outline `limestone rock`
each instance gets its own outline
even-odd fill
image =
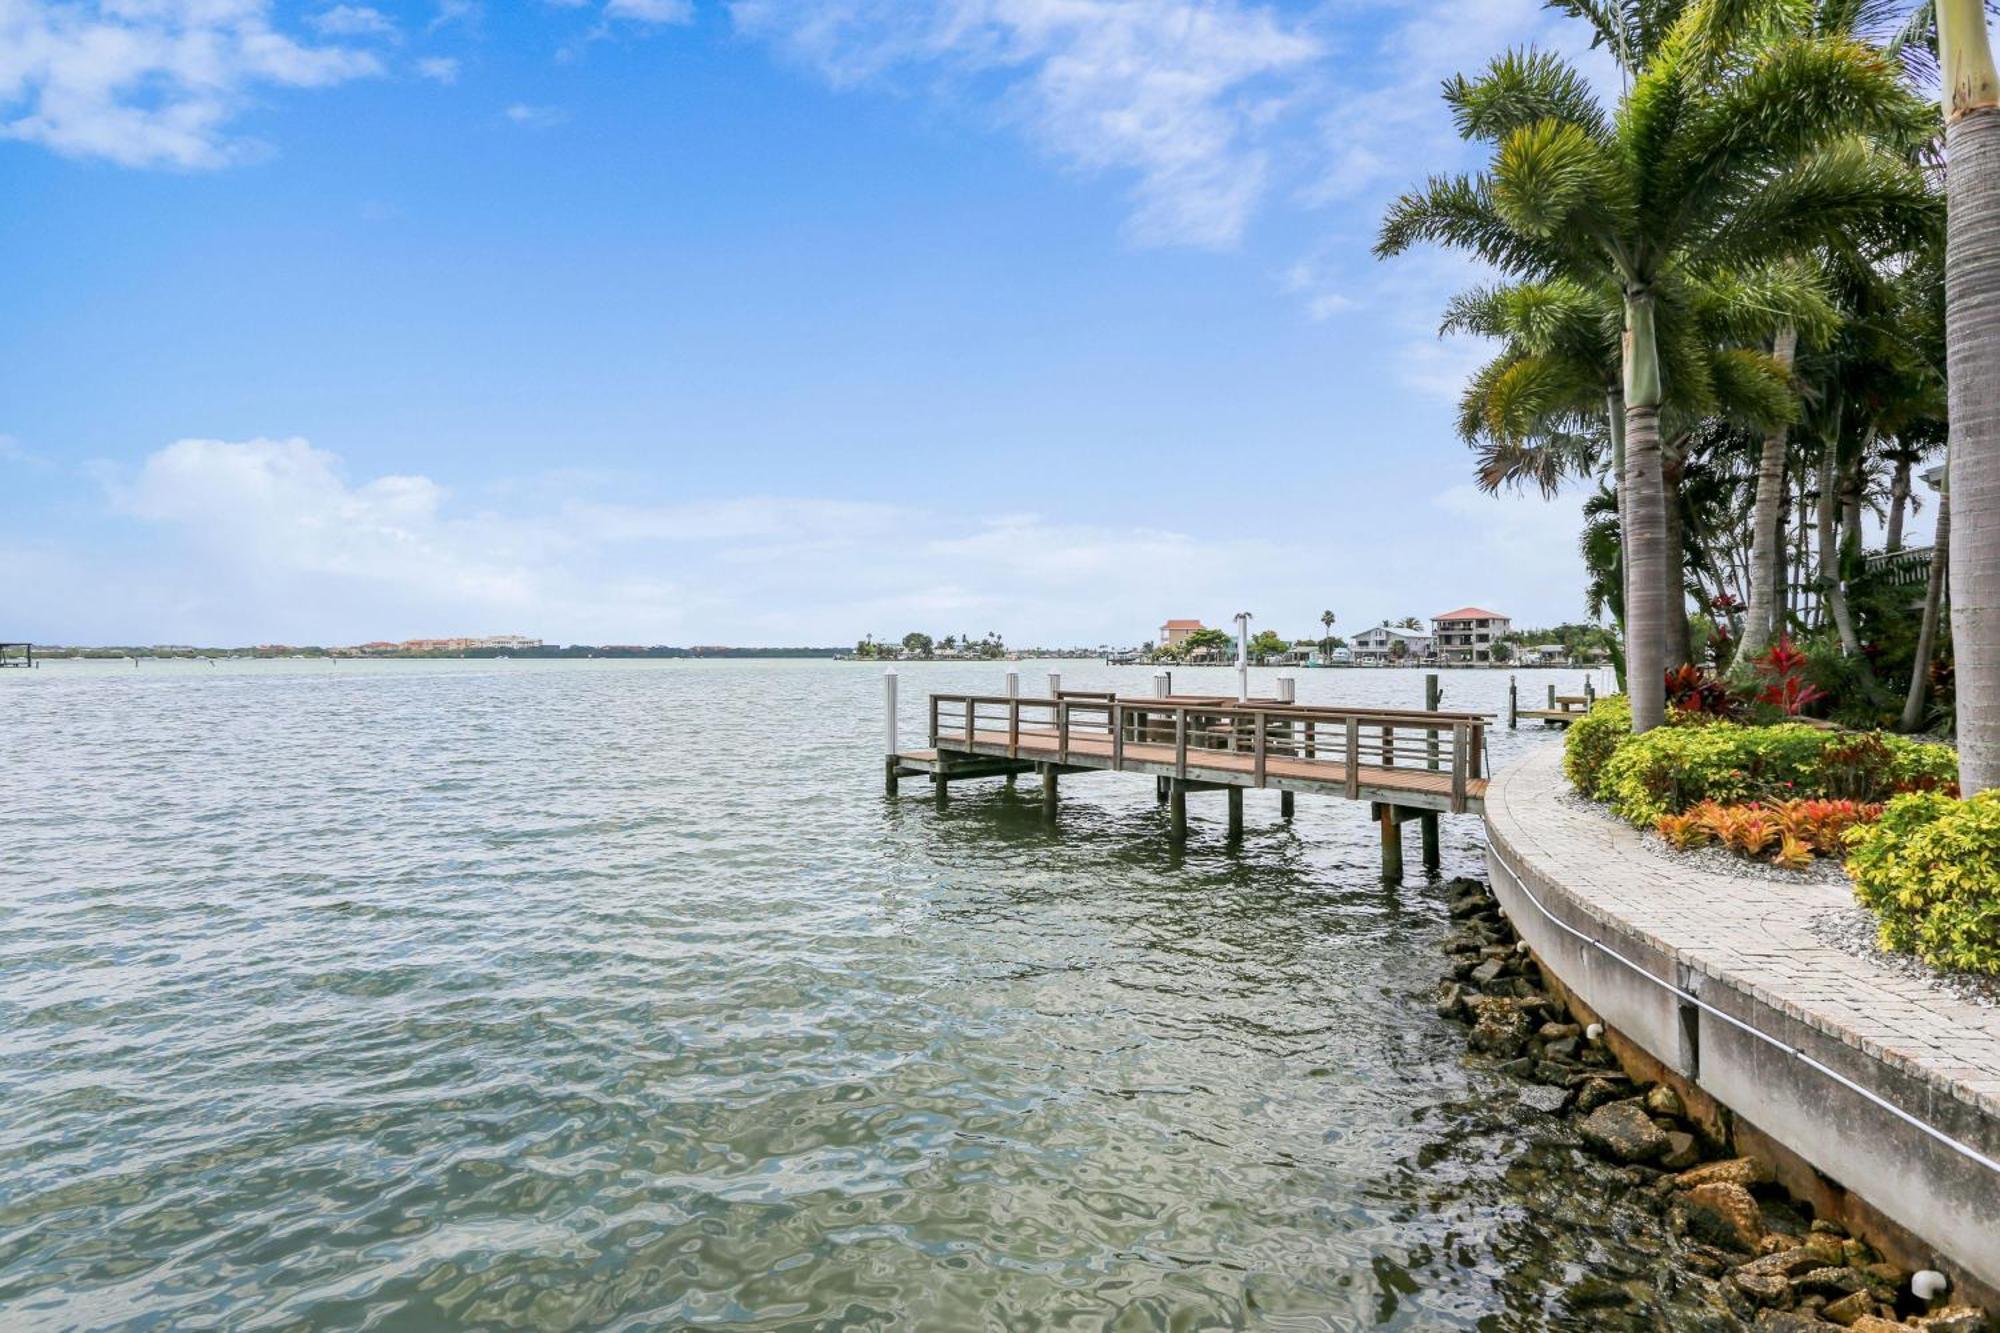
[[[1699,1149],[1692,1134],[1677,1130],[1666,1131],[1668,1146],[1658,1165],[1669,1171],[1680,1171],[1695,1165],[1699,1160]]]
[[[1761,1234],[1761,1216],[1755,1199],[1743,1185],[1725,1182],[1710,1182],[1686,1191],[1680,1202],[1688,1233],[1698,1239],[1753,1254]]]
[[[1823,1266],[1816,1256],[1810,1250],[1803,1247],[1797,1247],[1766,1254],[1743,1266],[1747,1269],[1776,1274],[1787,1279],[1806,1273]]]
[[[1527,1016],[1516,1008],[1488,1004],[1479,1008],[1479,1016],[1468,1041],[1472,1049],[1507,1057],[1518,1056],[1526,1044],[1530,1028]]]
[[[1828,1303],[1821,1311],[1821,1316],[1828,1321],[1844,1326],[1854,1325],[1862,1316],[1875,1314],[1875,1304],[1872,1297],[1865,1291],[1857,1291]]]
[[[1803,1241],[1804,1247],[1819,1258],[1822,1266],[1838,1266],[1846,1262],[1841,1238],[1832,1234],[1815,1230],[1808,1234]]]
[[[1629,1090],[1623,1081],[1590,1074],[1577,1082],[1577,1109],[1587,1114],[1606,1104],[1617,1100],[1626,1095]]]
[[[1849,1266],[1815,1268],[1792,1279],[1793,1289],[1802,1295],[1818,1295],[1831,1299],[1867,1289],[1868,1279],[1862,1274]]]
[[[1917,1327],[1927,1333],[1983,1333],[1988,1327],[1985,1313],[1977,1308],[1955,1304],[1917,1319]]]
[[[1684,1107],[1678,1095],[1672,1088],[1662,1085],[1658,1085],[1648,1090],[1645,1096],[1645,1108],[1651,1115],[1678,1118],[1684,1114]]]
[[[1765,1310],[1760,1313],[1755,1327],[1761,1333],[1825,1333],[1827,1325],[1808,1316],[1780,1310]]]
[[[1850,1333],[1911,1333],[1908,1325],[1870,1314],[1862,1316],[1849,1325]]]
[[[1525,1109],[1547,1115],[1559,1114],[1568,1104],[1570,1095],[1567,1089],[1539,1083],[1521,1089],[1517,1095],[1519,1103]]]
[[[1757,1163],[1747,1158],[1736,1158],[1702,1164],[1682,1173],[1677,1179],[1677,1185],[1686,1190],[1710,1183],[1728,1183],[1745,1186],[1768,1183],[1770,1177]]]
[[[1776,1273],[1761,1272],[1745,1267],[1731,1274],[1730,1281],[1757,1305],[1768,1307],[1781,1307],[1789,1304],[1791,1293],[1790,1285],[1786,1278]]]
[[[1667,1137],[1647,1116],[1636,1101],[1618,1101],[1599,1106],[1588,1114],[1578,1127],[1582,1137],[1606,1156],[1625,1163],[1652,1161],[1668,1149]]]

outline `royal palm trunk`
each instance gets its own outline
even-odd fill
[[[2000,785],[2000,77],[1996,74],[1981,0],[1940,0],[1937,6],[1946,119],[1947,193],[1946,310],[1950,435],[1948,485],[1956,513],[1949,536],[1948,569],[1955,660],[1960,783],[1965,796]]]
[[[1931,660],[1936,652],[1942,595],[1948,570],[1948,551],[1951,529],[1949,490],[1939,500],[1934,551],[1927,579],[1924,605],[1910,683],[1900,721],[1900,730],[1913,733],[1921,728],[1925,717]]]
[[[1750,595],[1737,661],[1746,664],[1777,637],[1777,629],[1782,621],[1783,513],[1785,506],[1786,457],[1789,427],[1780,425],[1766,433],[1761,451],[1753,514]],[[1787,326],[1774,339],[1773,355],[1789,376],[1796,350],[1797,330]]]
[[[1659,429],[1661,391],[1652,293],[1644,288],[1626,292],[1626,327],[1623,344],[1626,415],[1626,506],[1624,551],[1627,574],[1627,678],[1634,733],[1642,733],[1664,722],[1666,596],[1666,539]]]

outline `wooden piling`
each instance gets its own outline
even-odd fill
[[[1394,807],[1385,803],[1379,806],[1379,818],[1382,860],[1382,877],[1385,883],[1393,884],[1402,882],[1404,867],[1401,829]]]
[[[1156,780],[1156,803],[1165,804],[1169,801],[1171,779],[1160,775]]]
[[[897,795],[899,790],[898,757],[892,753],[885,758],[885,785],[886,795],[893,797]]]
[[[886,794],[893,797],[898,794],[899,742],[898,677],[894,668],[887,668],[884,674],[885,704],[885,718]]]
[[[1243,788],[1231,785],[1226,791],[1228,819],[1228,837],[1233,840],[1240,840],[1243,835],[1244,826],[1243,813]]]
[[[940,811],[948,806],[948,787],[946,776],[942,773],[933,773],[934,796],[935,804]]]
[[[1294,799],[1295,793],[1290,790],[1283,790],[1281,794],[1280,810],[1281,816],[1284,820],[1291,820],[1294,815]]]
[[[1056,819],[1058,804],[1058,770],[1056,765],[1052,763],[1040,764],[1043,813],[1045,819],[1052,822]]]
[[[1434,812],[1424,812],[1420,818],[1420,827],[1422,838],[1422,865],[1428,871],[1436,872],[1441,866],[1440,831],[1438,815]]]
[[[1184,843],[1187,835],[1186,799],[1186,785],[1178,779],[1170,779],[1169,809],[1170,815],[1170,840],[1176,844]]]
[[[1510,730],[1518,729],[1518,684],[1517,677],[1510,674],[1508,697],[1507,725]]]

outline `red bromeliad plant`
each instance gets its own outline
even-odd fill
[[[1742,702],[1723,681],[1701,667],[1690,664],[1673,668],[1666,673],[1665,686],[1668,705],[1680,712],[1718,718],[1735,719],[1742,711]]]
[[[1787,716],[1797,717],[1809,706],[1825,698],[1826,693],[1803,678],[1808,657],[1792,645],[1789,637],[1785,636],[1764,654],[1754,659],[1757,677],[1762,686],[1757,695],[1757,702],[1779,709]]]

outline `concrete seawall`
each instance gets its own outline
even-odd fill
[[[1555,981],[1623,1038],[1751,1128],[1819,1174],[1822,1194],[1850,1193],[1929,1252],[1912,1257],[2000,1291],[2000,1008],[1971,1005],[1865,958],[1820,942],[1807,927],[1816,914],[1852,905],[1843,888],[1804,880],[1785,882],[1710,871],[1646,844],[1630,826],[1573,800],[1560,769],[1560,747],[1552,745],[1512,765],[1492,782],[1485,807],[1491,886],[1517,930]]]

